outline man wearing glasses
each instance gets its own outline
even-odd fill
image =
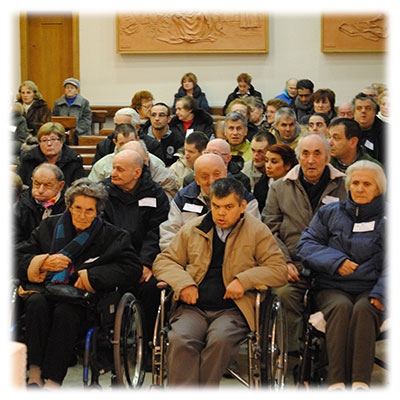
[[[152,106],[150,114],[150,120],[142,129],[141,133],[153,137],[161,144],[163,156],[163,160],[168,168],[178,159],[177,151],[184,146],[184,138],[176,132],[171,131],[169,124],[172,117],[168,105],[161,102],[159,102]]]

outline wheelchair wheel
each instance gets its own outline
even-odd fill
[[[304,345],[295,379],[297,387],[312,388],[319,388],[326,387],[328,372],[328,364],[325,335],[314,329],[310,323],[307,328]]]
[[[287,367],[287,338],[286,321],[283,307],[278,296],[270,292],[267,299],[262,304],[260,319],[260,335],[261,357],[261,385],[273,389],[283,389],[285,384],[286,371]]]
[[[145,373],[143,362],[144,360],[144,348],[143,325],[141,315],[141,308],[135,297],[130,293],[125,293],[122,297],[119,303],[116,315],[114,327],[114,363],[116,379],[116,383],[120,386],[127,386],[131,388],[135,388],[139,387],[143,384]]]

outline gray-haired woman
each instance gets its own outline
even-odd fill
[[[129,233],[104,221],[101,215],[108,194],[102,184],[93,182],[85,177],[74,182],[65,192],[66,210],[62,215],[51,216],[43,221],[32,233],[31,238],[17,247],[16,252],[17,273],[21,283],[19,294],[25,301],[26,340],[28,355],[29,374],[28,385],[36,386],[57,387],[61,385],[66,374],[78,336],[87,317],[87,309],[82,305],[51,300],[37,290],[31,290],[47,283],[70,285],[92,293],[112,291],[116,286],[121,289],[133,287],[137,284],[142,274],[142,266],[131,244]]]
[[[386,179],[382,168],[374,162],[363,160],[351,165],[346,172],[346,188],[349,194],[346,200],[322,206],[301,236],[296,250],[300,258],[315,274],[316,288],[315,300],[319,310],[323,313],[326,320],[326,339],[329,364],[328,381],[330,389],[345,389],[346,385],[351,385],[352,389],[368,389],[374,363],[375,343],[387,304],[387,297],[385,291],[386,276],[385,253],[385,222],[384,194],[386,190]]]

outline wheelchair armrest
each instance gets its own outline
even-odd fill
[[[265,292],[269,290],[269,287],[267,285],[261,284],[260,285],[256,285],[255,290],[259,292]]]
[[[169,286],[166,282],[162,281],[158,281],[156,285],[157,287],[158,288],[162,290],[163,289],[167,289]]]

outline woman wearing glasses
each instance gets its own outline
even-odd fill
[[[40,127],[37,136],[39,144],[22,157],[21,162],[16,171],[26,185],[30,186],[33,170],[41,163],[46,162],[57,165],[61,169],[64,174],[66,185],[70,186],[72,182],[86,175],[83,165],[82,157],[75,151],[70,148],[65,144],[66,136],[64,127],[59,123],[47,122]]]
[[[65,194],[66,211],[62,214],[51,216],[42,221],[38,228],[34,230],[28,241],[23,242],[16,248],[16,273],[21,282],[19,294],[25,301],[26,340],[29,370],[28,386],[33,387],[58,388],[63,382],[73,355],[73,349],[80,333],[85,331],[89,311],[82,305],[51,299],[36,290],[44,283],[50,282],[61,285],[70,285],[91,293],[101,293],[113,290],[117,287],[123,290],[136,286],[142,274],[142,266],[132,246],[129,234],[125,231],[104,221],[100,214],[104,208],[107,197],[107,192],[102,184],[93,182],[85,177],[74,182],[67,190]]]

